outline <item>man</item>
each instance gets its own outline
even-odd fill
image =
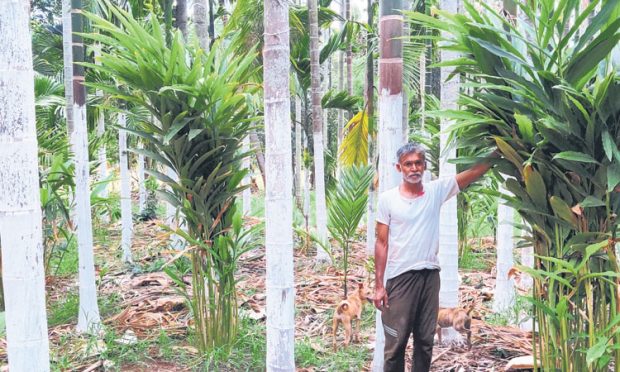
[[[439,218],[441,205],[490,169],[490,161],[486,160],[450,178],[441,178],[423,185],[422,177],[426,168],[425,149],[416,143],[409,143],[398,149],[396,169],[402,174],[402,182],[396,187],[381,194],[378,203],[375,254],[376,277],[374,304],[381,311],[385,335],[384,371],[404,371],[404,356],[409,335],[413,333],[414,343],[413,372],[429,371],[439,304],[440,277],[437,253],[439,248]]]

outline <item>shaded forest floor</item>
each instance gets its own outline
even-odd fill
[[[135,263],[131,267],[122,263],[120,257],[120,226],[116,224],[97,229],[95,250],[97,267],[100,309],[105,326],[99,336],[79,336],[74,333],[77,316],[78,301],[76,275],[62,267],[75,265],[77,255],[68,251],[58,274],[47,278],[49,334],[53,371],[251,371],[264,370],[265,346],[265,256],[263,247],[243,254],[238,271],[238,301],[240,305],[240,327],[238,341],[230,355],[218,350],[201,358],[192,344],[192,334],[187,331],[191,321],[187,306],[172,281],[161,269],[177,252],[167,249],[168,235],[158,227],[158,221],[136,222],[132,252]],[[332,351],[331,323],[333,310],[342,297],[342,271],[328,264],[316,264],[310,253],[295,249],[296,320],[296,364],[299,371],[357,371],[370,369],[374,345],[374,309],[367,303],[363,313],[361,342],[342,348],[342,327],[338,335],[339,351]],[[472,340],[473,348],[435,346],[432,371],[480,371],[503,370],[508,360],[514,357],[529,354],[531,333],[506,325],[508,320],[493,314],[490,308],[495,279],[493,271],[495,254],[491,242],[480,241],[469,253],[469,269],[461,269],[460,305],[475,303]],[[355,244],[350,255],[349,289],[357,282],[373,283],[368,271],[372,268],[362,244]],[[6,366],[6,341],[0,339],[0,361]],[[340,252],[335,252],[336,261],[340,262]],[[357,241],[366,241],[361,235]]]

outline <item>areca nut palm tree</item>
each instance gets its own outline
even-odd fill
[[[119,135],[119,162],[121,185],[120,195],[121,213],[121,244],[123,261],[126,263],[132,263],[131,245],[132,241],[133,229],[131,202],[131,190],[127,149],[127,131],[125,130],[127,123],[126,115],[123,113],[118,113]]]
[[[458,262],[458,231],[456,198],[452,198],[443,204],[440,213],[439,242],[439,251],[438,256],[441,269],[440,274],[441,285],[439,297],[440,307],[447,307],[452,308],[458,306],[458,291],[459,285]],[[457,102],[459,91],[459,76],[451,76],[454,71],[454,67],[441,67],[441,73],[440,110],[455,110],[458,106]],[[441,154],[439,168],[440,177],[454,177],[456,173],[456,165],[447,161],[456,157],[456,147],[448,143],[448,133],[446,129],[453,123],[443,118],[441,122],[440,147]],[[442,342],[451,343],[461,339],[460,334],[451,328],[442,329]],[[441,9],[454,13],[458,13],[458,0],[441,0],[440,5]],[[440,61],[448,61],[458,58],[457,52],[441,49]]]
[[[49,371],[49,349],[45,302],[44,254],[42,243],[42,223],[37,156],[38,149],[35,122],[34,79],[29,21],[29,4],[23,0],[0,1],[0,243],[2,251],[2,271],[6,317],[8,359],[10,371]]]
[[[264,96],[265,148],[266,152],[265,171],[266,185],[265,189],[266,251],[267,330],[267,346],[266,361],[267,371],[295,371],[294,348],[294,334],[295,328],[294,309],[293,230],[292,221],[292,164],[289,73],[290,69],[289,20],[288,2],[276,0],[264,0],[264,19],[263,78]]]
[[[65,95],[67,99],[67,123],[73,155],[75,174],[75,191],[74,200],[79,262],[78,266],[79,286],[79,303],[77,331],[82,332],[94,332],[98,330],[101,322],[98,307],[95,280],[91,207],[90,203],[88,139],[86,116],[86,90],[84,84],[84,67],[79,64],[84,61],[84,47],[81,36],[77,33],[82,32],[82,5],[81,0],[63,0],[63,49],[65,68]]]
[[[380,45],[379,50],[379,123],[378,140],[379,146],[378,150],[379,162],[378,166],[379,180],[379,193],[383,192],[398,185],[401,177],[394,167],[396,153],[398,149],[405,141],[402,135],[403,81],[402,35],[403,29],[403,18],[399,11],[402,7],[402,0],[385,0],[380,7],[379,30]],[[383,370],[384,335],[380,311],[376,311],[376,341],[372,367],[373,371]]]
[[[316,219],[318,237],[324,244],[327,240],[327,211],[325,187],[325,173],[324,154],[323,129],[323,115],[321,103],[320,69],[319,54],[320,50],[319,45],[318,14],[318,9],[317,0],[308,0],[308,5],[310,36],[311,95],[314,150],[315,197]],[[325,261],[329,260],[329,255],[319,246],[317,246],[317,260],[321,261]]]

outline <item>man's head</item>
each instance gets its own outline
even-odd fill
[[[396,167],[398,171],[402,173],[403,181],[409,183],[418,183],[422,181],[423,174],[426,169],[426,151],[421,145],[414,142],[410,142],[402,146],[397,152],[397,162]]]

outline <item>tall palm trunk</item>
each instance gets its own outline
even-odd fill
[[[443,203],[440,213],[439,240],[439,252],[438,256],[441,269],[440,273],[441,287],[439,297],[440,307],[458,307],[458,299],[459,276],[458,271],[458,239],[457,206],[456,196]],[[453,72],[454,67],[441,67],[441,85],[440,104],[441,110],[456,110],[459,91],[458,75],[447,82],[447,80]],[[456,173],[456,166],[447,161],[456,157],[456,151],[454,146],[448,147],[448,136],[446,129],[451,125],[449,121],[442,119],[440,141],[441,156],[439,167],[439,173],[441,177],[454,177]],[[460,339],[460,335],[453,329],[443,330],[442,341],[446,343],[451,343]],[[457,13],[458,7],[458,0],[441,0],[441,9],[448,12]],[[441,50],[441,62],[453,60],[458,57],[457,52]]]
[[[403,18],[400,12],[402,8],[402,0],[387,0],[380,4],[379,35],[380,39],[379,76],[379,124],[378,139],[379,147],[378,151],[379,161],[378,169],[379,177],[379,193],[383,192],[397,186],[400,181],[400,177],[394,166],[397,151],[404,141],[402,134],[403,78],[402,42]],[[373,362],[373,371],[383,370],[384,333],[379,310],[376,317],[376,337],[375,352]]]
[[[209,50],[208,23],[207,19],[208,15],[208,7],[207,0],[192,0],[192,9],[193,21],[195,28],[195,32],[200,44],[201,48],[206,51]]]
[[[247,172],[244,178],[243,184],[247,186],[242,195],[242,207],[243,215],[246,216],[250,215],[251,207],[251,175],[250,158],[246,156],[242,162],[242,166]],[[249,152],[249,138],[245,137],[243,141],[242,148],[242,152]]]
[[[344,73],[344,62],[345,52],[340,51],[338,54],[338,90],[339,92],[343,91],[344,87],[345,74]],[[342,142],[343,137],[344,123],[344,110],[338,110],[338,120],[337,145],[338,152]],[[346,12],[345,9],[345,2],[341,0],[340,13],[343,18]],[[342,32],[344,28],[345,22],[340,22],[341,32]]]
[[[86,116],[86,90],[84,84],[84,68],[78,64],[84,61],[84,48],[82,39],[77,33],[82,32],[83,28],[81,11],[82,5],[81,0],[63,0],[63,47],[64,53],[72,53],[70,59],[65,58],[65,62],[70,61],[72,69],[65,65],[65,75],[71,70],[72,82],[67,84],[67,75],[65,79],[65,87],[67,99],[67,122],[73,155],[75,170],[75,195],[79,269],[79,303],[77,331],[82,332],[94,332],[98,330],[101,322],[98,307],[95,280],[92,224],[89,183],[89,169],[88,138]]]
[[[515,299],[515,291],[513,279],[508,277],[509,270],[513,267],[513,252],[514,248],[513,237],[513,209],[500,202],[498,206],[497,218],[498,224],[496,234],[497,246],[496,244],[497,259],[496,282],[493,307],[494,312],[503,313],[505,314],[513,308]],[[508,191],[500,185],[500,192],[506,194]]]
[[[294,284],[292,218],[292,165],[289,73],[290,69],[289,23],[288,2],[273,0],[265,0],[264,5],[264,46],[263,51],[264,67],[263,71],[264,83],[266,171],[265,206],[266,240],[267,340],[267,348],[266,363],[267,371],[295,371],[294,350]]]
[[[105,140],[104,142],[103,140],[98,150],[98,160],[99,164],[98,169],[98,180],[102,181],[106,180],[108,176],[107,161]],[[96,133],[98,138],[102,139],[105,133],[105,116],[104,111],[100,108],[97,114],[97,122]],[[102,187],[100,195],[103,199],[108,197],[108,188],[106,183]],[[110,222],[110,217],[106,211],[102,216],[103,222]],[[98,48],[95,48],[95,63],[100,64],[97,60],[100,53]],[[96,96],[101,99],[104,93],[100,90],[96,90]]]
[[[513,308],[515,300],[515,291],[513,279],[508,277],[508,273],[513,265],[513,252],[514,248],[512,227],[513,229],[513,210],[505,204],[500,202],[498,206],[497,216],[496,245],[497,258],[496,263],[496,287],[495,285],[493,308],[494,312],[506,314]],[[517,14],[517,6],[514,0],[503,0],[503,6],[509,22],[515,22]],[[501,184],[499,191],[504,194],[509,193]]]
[[[302,109],[301,98],[296,94],[295,105],[296,112],[295,119],[295,159],[294,163],[295,169],[295,195],[297,204],[300,208],[302,205],[302,186],[303,182],[302,169],[302,165],[303,161],[302,156],[302,135],[301,131],[302,119]]]
[[[145,182],[145,169],[144,167],[145,163],[145,159],[143,154],[138,154],[137,167],[137,172],[138,194],[138,209],[139,213],[143,213],[145,211],[148,197]],[[143,147],[141,140],[138,144],[138,147],[141,148]]]
[[[215,27],[214,22],[215,24],[214,9],[213,4],[215,0],[206,0],[208,3],[208,15],[209,23],[208,25],[209,43],[210,48],[213,44],[215,40]]]
[[[2,274],[4,294],[7,346],[9,367],[10,371],[49,371],[49,349],[45,300],[45,277],[43,264],[42,225],[37,157],[38,149],[35,121],[34,80],[29,22],[29,3],[24,1],[0,1],[0,105],[2,112],[0,116],[0,244],[2,252]]]
[[[347,44],[346,55],[347,79],[347,91],[349,95],[353,95],[353,88],[352,65],[352,40],[349,40],[349,43]],[[345,6],[345,18],[347,22],[351,21],[351,0],[344,0]]]
[[[317,0],[308,0],[310,35],[310,52],[312,112],[314,152],[315,200],[317,232],[319,238],[323,242],[327,242],[327,213],[325,189],[324,144],[323,141],[323,117],[321,103],[320,68],[319,63],[319,42],[318,19],[318,11]],[[322,261],[327,261],[330,257],[321,247],[317,247],[317,260]]]
[[[122,128],[126,127],[126,114],[119,114],[118,118],[119,126],[119,162],[121,186],[120,194],[121,214],[121,244],[123,256],[123,261],[127,263],[132,263],[131,245],[133,230],[131,203],[131,190],[127,151],[127,132]]]
[[[182,33],[185,39],[187,40],[188,33],[187,32],[187,4],[186,0],[176,0],[176,8],[175,12],[176,26]]]
[[[369,124],[374,123],[374,60],[372,52],[372,44],[370,31],[367,34],[367,48],[366,52],[367,56],[366,64],[365,103]],[[367,209],[367,254],[371,255],[374,253],[375,235],[375,228],[376,208],[375,203],[377,191],[374,182],[370,184]],[[374,134],[369,131],[368,135],[369,157],[369,163],[373,168],[376,163],[376,145],[374,142]],[[367,24],[371,30],[373,26],[373,0],[367,0]]]

